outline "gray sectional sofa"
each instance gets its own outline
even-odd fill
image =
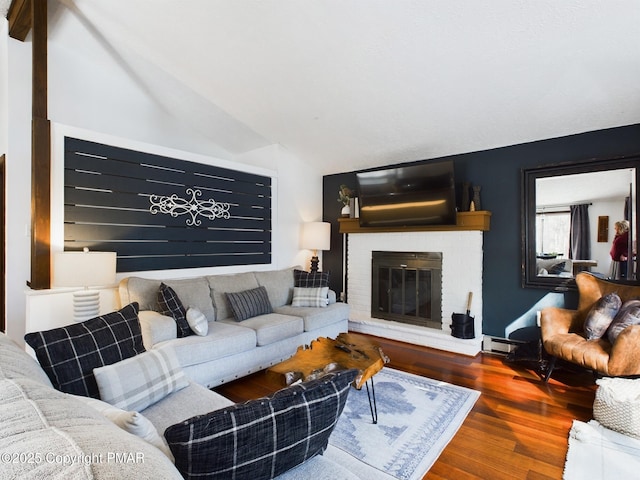
[[[141,433],[126,429],[113,417],[91,403],[101,401],[67,394],[54,389],[48,377],[36,361],[4,334],[0,332],[0,456],[2,463],[0,479],[32,478],[115,479],[176,479],[183,478],[173,462],[171,454],[147,437],[142,438]],[[195,416],[230,408],[232,404],[228,399],[193,382],[188,382],[187,386],[170,394],[139,412],[122,412],[117,415],[136,415],[138,419],[151,423],[157,439],[162,436],[167,428]],[[279,480],[312,479],[387,479],[391,478],[330,445],[322,455],[318,455],[280,475]],[[215,455],[215,451],[209,451],[206,456]]]
[[[286,359],[295,353],[298,346],[307,345],[317,337],[334,337],[348,329],[349,305],[337,302],[335,292],[328,291],[328,304],[322,307],[292,306],[295,267],[280,270],[204,276],[182,279],[155,280],[136,277],[126,277],[120,282],[119,293],[122,306],[135,302],[139,304],[139,315],[144,346],[148,350],[155,347],[171,344],[186,375],[195,382],[208,388],[216,386],[269,367]],[[195,308],[205,316],[208,324],[208,333],[204,336],[194,335],[178,338],[174,318],[158,313],[158,292],[162,282],[174,290],[185,309]],[[260,287],[265,287],[273,312],[240,321],[235,320],[226,294],[248,291]]]
[[[355,371],[334,372],[314,381],[288,387],[270,397],[234,405],[231,401],[207,388],[265,368],[292,355],[300,347],[321,336],[333,337],[347,330],[349,306],[337,302],[327,288],[294,288],[294,268],[276,271],[243,273],[161,281],[132,277],[122,280],[119,290],[123,306],[119,311],[56,329],[26,334],[25,340],[35,350],[39,363],[0,332],[0,478],[122,478],[205,478],[214,471],[244,471],[241,478],[316,479],[359,479],[390,478],[326,443],[345,402]],[[264,441],[258,456],[254,440],[240,440],[243,430],[236,422],[243,418],[248,429],[273,428],[273,411],[291,416],[285,444],[270,445],[274,434],[258,435]],[[166,296],[158,303],[159,290],[173,294],[171,306],[197,312],[197,324],[187,326],[200,334],[182,332],[178,318],[157,313],[168,305]],[[258,289],[267,312],[236,321],[239,300]],[[297,437],[310,433],[315,448],[299,451],[298,445],[307,444]],[[233,428],[225,430],[224,424],[233,416]],[[315,302],[318,306],[292,306],[298,303]],[[250,314],[252,305],[242,305],[244,314]]]

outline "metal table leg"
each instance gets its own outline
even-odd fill
[[[373,424],[377,424],[378,419],[378,415],[375,395],[375,391],[373,377],[372,377],[365,383],[369,402],[372,419]],[[371,384],[371,394],[369,388],[369,381]]]

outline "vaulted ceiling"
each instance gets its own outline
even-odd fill
[[[51,41],[64,43],[79,55],[92,55],[77,38],[62,35],[66,16],[73,15],[155,98],[174,98],[171,107],[176,116],[196,116],[206,132],[231,153],[240,153],[277,142],[302,159],[316,164],[324,174],[486,149],[640,122],[640,2],[636,0],[605,2],[598,0],[494,0],[482,2],[471,0],[62,0],[51,3]]]

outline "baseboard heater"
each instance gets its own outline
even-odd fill
[[[508,339],[499,337],[491,337],[485,335],[483,338],[482,351],[488,353],[507,354],[511,352],[519,345],[526,343],[525,341]]]

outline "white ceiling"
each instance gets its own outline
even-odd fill
[[[143,82],[150,95],[159,98],[169,96],[161,89],[172,88],[171,109],[178,118],[194,115],[211,124],[207,134],[233,154],[278,142],[303,160],[315,163],[324,174],[486,149],[640,122],[640,0],[560,0],[304,0],[59,0],[50,32],[52,41],[68,41],[67,47],[83,54],[82,41],[55,37],[66,15],[75,15],[101,43]]]

